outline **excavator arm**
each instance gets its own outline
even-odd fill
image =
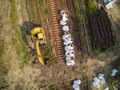
[[[42,63],[40,64],[45,65],[44,61],[42,57],[42,56],[39,45],[39,44],[43,45],[41,44],[46,44],[46,39],[45,34],[43,28],[37,27],[36,27],[32,29],[31,32],[32,40],[34,41],[35,45],[38,58],[39,63]]]
[[[36,40],[36,46],[38,57],[39,62],[43,65],[45,65],[43,60],[39,46],[39,42],[40,41]]]

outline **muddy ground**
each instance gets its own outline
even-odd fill
[[[23,24],[25,22],[29,22],[29,18],[26,6],[26,4],[25,0],[15,0],[15,4],[17,19],[17,20],[14,24],[10,15],[11,13],[11,7],[12,9],[11,2],[8,0],[1,0],[0,3],[0,30],[0,43],[2,43],[3,53],[4,51],[3,57],[0,62],[0,70],[4,70],[0,74],[0,90],[48,90],[49,86],[54,85],[60,89],[57,90],[64,90],[63,88],[67,87],[71,85],[72,80],[76,79],[80,79],[80,70],[81,70],[78,63],[74,68],[65,66],[65,64],[57,64],[44,66],[31,64],[32,57],[30,59],[26,65],[23,61],[24,57],[24,55],[27,49],[27,45],[23,37],[22,38],[21,27],[25,28]],[[96,57],[88,57],[88,60],[86,64],[89,67],[86,72],[91,81],[92,81],[92,77],[96,75],[96,73],[105,73],[105,75],[106,75],[110,74],[114,61],[120,57],[120,29],[120,8],[119,10],[120,5],[120,1],[119,0],[114,4],[112,9],[107,10],[111,23],[113,29],[113,33],[117,36],[118,43],[113,47],[109,49],[105,52],[100,54]],[[21,44],[22,43],[26,46],[26,50],[22,50],[22,49],[18,52],[19,48],[22,48]],[[29,41],[30,36],[28,34],[27,37]],[[99,90],[103,90],[104,86],[99,89]],[[92,87],[92,90],[96,90],[98,89],[96,89]],[[29,44],[31,44],[30,40],[29,42],[28,40]],[[20,35],[16,33],[21,33]],[[17,28],[12,28],[15,27]]]

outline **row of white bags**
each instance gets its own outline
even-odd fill
[[[73,42],[71,36],[71,34],[66,34],[69,30],[69,26],[67,24],[67,19],[68,21],[67,15],[65,11],[66,10],[61,10],[60,12],[62,19],[60,21],[61,26],[62,24],[62,29],[64,32],[64,36],[63,34],[62,38],[64,42],[63,41],[65,53],[66,59],[66,65],[69,66],[73,66],[75,64],[74,59],[75,58],[74,51],[74,47]]]

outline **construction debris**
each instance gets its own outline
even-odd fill
[[[103,90],[109,90],[109,87],[107,87]]]
[[[111,75],[112,76],[114,77],[114,75],[115,77],[118,71],[117,69],[113,69]]]
[[[81,80],[74,80],[73,82],[73,86],[72,86],[74,90],[80,90],[79,85],[81,84]]]
[[[107,10],[108,9],[113,8],[113,6],[112,6],[114,2],[118,1],[116,0],[103,0],[104,3]]]
[[[96,77],[94,77],[93,80],[93,86],[95,86],[97,88],[101,87],[100,86],[100,80]]]
[[[104,84],[105,82],[104,74],[98,74],[98,77],[94,77],[93,80],[93,86],[95,86],[97,88],[101,87],[100,86],[100,84]]]
[[[101,84],[104,84],[105,82],[104,74],[99,74],[98,77],[100,81]]]

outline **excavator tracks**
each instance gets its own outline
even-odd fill
[[[61,29],[60,22],[59,24],[60,18],[60,12],[61,8],[60,7],[60,2],[58,5],[58,1],[54,0],[48,0],[49,2],[50,13],[49,17],[50,27],[51,36],[52,42],[51,42],[53,47],[53,51],[55,54],[55,56],[57,60],[57,62],[64,62],[64,57],[65,59],[64,54],[64,49],[62,40],[61,36],[62,38],[62,33],[63,33]]]

